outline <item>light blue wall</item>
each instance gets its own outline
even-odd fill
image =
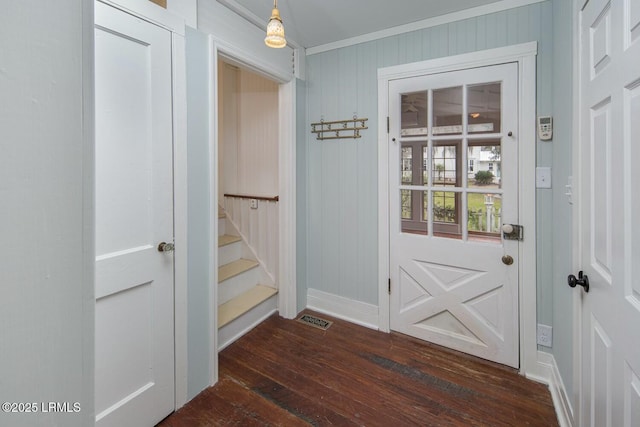
[[[212,246],[210,239],[210,193],[211,187],[209,181],[209,94],[206,88],[209,87],[208,63],[209,57],[207,35],[187,27],[186,36],[186,60],[188,128],[187,148],[188,178],[188,292],[187,300],[188,308],[187,330],[188,364],[188,399],[192,398],[209,385],[211,360],[209,342],[210,309],[209,305],[210,299],[209,292],[211,285],[209,262]]]
[[[377,232],[377,68],[533,41],[538,41],[537,74],[537,110],[542,114],[552,114],[552,73],[553,47],[552,2],[542,2],[518,8],[308,56],[307,61],[307,122],[351,118],[354,113],[369,118],[369,129],[362,132],[363,138],[356,140],[315,141],[307,123],[307,235],[308,241],[307,266],[307,287],[376,305],[378,291]],[[537,190],[538,292],[538,318],[541,323],[552,324],[552,190]],[[537,165],[552,166],[553,144],[537,142]]]
[[[554,118],[554,137],[552,142],[537,141],[537,166],[552,166],[552,189],[536,189],[537,253],[537,322],[554,326],[553,352],[569,396],[572,395],[573,365],[572,329],[573,325],[572,294],[565,281],[572,268],[572,209],[566,198],[564,186],[571,174],[572,118],[572,1],[554,0],[448,24],[309,56],[307,60],[306,149],[305,169],[299,169],[299,175],[306,175],[306,206],[298,214],[307,218],[306,231],[307,245],[306,262],[298,261],[298,269],[306,269],[306,287],[377,305],[377,68],[532,41],[538,41],[537,72],[537,112],[541,115],[552,114]],[[310,133],[309,122],[350,118],[354,112],[369,119],[369,128],[360,140],[317,141]]]
[[[553,64],[553,111],[554,117],[553,162],[554,166],[552,175],[553,195],[553,206],[552,215],[553,221],[552,236],[553,256],[552,273],[552,288],[553,309],[552,313],[553,337],[553,353],[559,368],[568,396],[573,396],[573,360],[572,331],[574,318],[572,307],[573,292],[578,292],[567,286],[566,277],[572,273],[572,207],[569,203],[564,190],[569,177],[572,173],[572,88],[573,82],[572,59],[572,1],[556,0],[553,3],[554,41]]]
[[[36,402],[40,411],[17,413],[0,413],[0,425],[13,427],[82,426],[93,425],[95,417],[95,301],[94,278],[95,250],[94,171],[94,51],[93,42],[94,24],[93,1],[62,0],[58,2],[23,1],[2,3],[0,18],[0,204],[0,326],[0,402]],[[43,412],[38,402],[79,402],[81,411],[77,412]]]

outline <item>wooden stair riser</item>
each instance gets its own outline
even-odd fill
[[[226,217],[225,217],[220,218],[219,216],[218,221],[218,235],[220,236],[226,234]]]
[[[218,266],[224,265],[240,259],[242,255],[242,241],[229,244],[219,247],[218,254]]]
[[[225,303],[237,296],[247,291],[258,284],[260,281],[259,268],[253,268],[218,284],[218,304],[220,305]]]
[[[263,321],[277,311],[277,305],[278,295],[275,294],[252,309],[241,316],[235,319],[223,327],[218,329],[218,350],[220,351],[241,337]]]

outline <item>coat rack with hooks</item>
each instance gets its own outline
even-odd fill
[[[319,122],[311,123],[312,130],[311,132],[316,134],[316,140],[322,140],[338,139],[353,138],[351,139],[361,138],[360,131],[369,128],[365,125],[369,118],[359,118],[354,114],[353,118],[349,120],[327,121],[323,119]]]

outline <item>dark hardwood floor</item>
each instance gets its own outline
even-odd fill
[[[218,384],[204,391],[185,406],[158,425],[162,427],[229,426],[394,426],[558,426],[549,391],[546,386],[526,379],[512,369],[439,347],[397,333],[385,334],[308,311],[306,312],[335,322],[326,332],[296,321],[272,317],[220,353],[220,372]]]

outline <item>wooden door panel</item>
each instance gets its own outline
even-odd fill
[[[489,221],[483,233],[478,232],[484,228],[471,213],[478,214],[477,198],[484,211],[482,220],[502,216],[506,222],[517,223],[517,138],[504,138],[517,129],[517,65],[507,64],[497,66],[403,79],[390,83],[390,135],[400,141],[389,146],[390,205],[390,259],[392,287],[390,313],[392,329],[429,341],[512,366],[518,367],[518,242],[502,240],[498,226]],[[475,181],[475,173],[470,172],[468,159],[472,154],[478,157],[478,164],[489,159],[497,164],[497,179],[482,184]],[[507,252],[513,259],[513,265],[506,265],[500,260]],[[405,200],[400,197],[403,191],[418,197]],[[410,208],[414,228],[406,226]],[[405,117],[417,110],[417,116]],[[495,202],[499,210],[493,211]]]
[[[579,239],[580,268],[589,278],[590,288],[588,293],[580,289],[582,317],[580,355],[581,359],[579,424],[587,426],[635,426],[640,419],[638,376],[640,369],[640,329],[630,326],[640,324],[640,301],[636,276],[638,262],[640,233],[637,224],[639,175],[635,164],[640,143],[638,88],[640,84],[640,42],[638,38],[638,2],[625,0],[590,0],[580,13],[580,126],[578,170],[580,192],[578,205],[579,219],[578,235]]]
[[[421,336],[428,340],[444,344],[451,338],[463,341],[465,347],[472,345],[478,346],[484,349],[504,345],[505,328],[508,324],[504,317],[508,312],[503,308],[510,299],[504,295],[505,290],[500,277],[491,271],[470,269],[458,266],[437,264],[415,260],[407,267],[406,263],[400,270],[399,295],[401,303],[399,316],[407,328],[404,332],[415,330],[412,334]]]
[[[173,159],[171,35],[168,31],[97,1],[95,36],[96,154],[96,323],[95,391],[96,426],[125,426],[154,425],[174,410],[173,254],[158,252],[158,242],[173,242]]]

